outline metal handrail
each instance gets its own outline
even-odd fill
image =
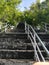
[[[35,41],[35,44],[41,57],[44,62],[45,62],[45,60],[41,52],[39,47]],[[32,36],[31,30],[30,33],[33,39],[35,38]]]
[[[32,30],[36,36],[43,47],[49,57],[49,52],[47,48],[46,48],[44,44],[40,38],[37,34],[32,27],[32,26],[29,25]]]
[[[32,44],[34,46],[34,51],[35,51],[37,58],[37,60],[40,61],[36,48],[38,49],[38,51],[43,61],[45,62],[45,60],[36,41],[36,38],[38,39],[38,40],[41,44],[44,50],[44,49],[48,56],[49,56],[49,52],[48,50],[38,35],[37,34],[31,25],[29,25],[25,22],[25,30],[29,32],[27,32],[28,33],[28,36],[30,38],[31,42],[33,42]],[[36,38],[34,38],[34,35],[35,35]],[[31,36],[29,34],[31,34]],[[33,40],[35,41],[33,42]],[[26,26],[28,26],[26,27]],[[27,28],[29,28],[27,29]],[[30,30],[30,29],[32,29]],[[33,30],[31,31],[31,30]],[[33,35],[33,34],[35,34]],[[33,43],[34,43],[34,44]]]
[[[35,60],[40,62],[40,59],[37,52],[32,40],[30,36],[29,37],[30,39],[32,44],[35,51],[36,57],[37,59]]]

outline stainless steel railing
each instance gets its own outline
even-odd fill
[[[35,56],[37,61],[40,61],[39,54],[38,56],[37,50],[38,50],[39,53],[42,59],[42,61],[46,62],[45,61],[45,59],[42,54],[37,42],[36,41],[36,37],[40,43],[47,54],[49,57],[49,51],[48,50],[40,38],[35,31],[31,25],[28,25],[25,21],[25,30],[28,35],[28,37],[29,37],[34,48],[34,50]],[[30,37],[30,35],[31,35],[31,36]],[[36,49],[36,48],[37,48],[37,49]]]

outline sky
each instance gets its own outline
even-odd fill
[[[28,9],[29,9],[29,7],[31,4],[36,2],[36,0],[22,0],[22,2],[19,7],[20,10],[23,11],[24,11],[25,7]],[[45,0],[41,0],[41,2],[43,1]]]
[[[26,6],[27,10],[31,4],[36,2],[36,0],[22,0],[22,4],[21,2],[19,9],[20,8],[21,11],[23,11]]]
[[[41,2],[45,1],[46,0],[41,0]]]

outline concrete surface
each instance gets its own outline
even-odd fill
[[[0,65],[32,65],[34,63],[31,61],[24,61],[13,59],[0,59]]]

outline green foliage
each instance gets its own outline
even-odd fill
[[[18,6],[21,2],[23,0],[0,0],[0,21],[3,23],[7,23],[11,25],[16,25],[16,23],[21,22],[25,22],[25,21],[29,24],[34,25],[32,26],[42,25],[42,22],[47,23],[49,23],[49,0],[43,1],[45,2],[40,3],[40,0],[37,0],[36,3],[31,4],[30,9],[31,10],[27,10],[27,9],[24,11],[23,12],[19,11]]]
[[[0,0],[0,21],[4,23],[9,23],[7,24],[15,25],[17,21],[17,18],[19,13],[18,8],[17,8],[21,1],[22,0]]]
[[[41,1],[37,0],[37,2],[32,4],[30,7],[30,10],[25,10],[23,16],[24,14],[24,20],[28,23],[34,26],[41,25],[42,25],[42,22],[47,23],[49,23],[49,1],[47,0],[41,3],[39,2]]]

